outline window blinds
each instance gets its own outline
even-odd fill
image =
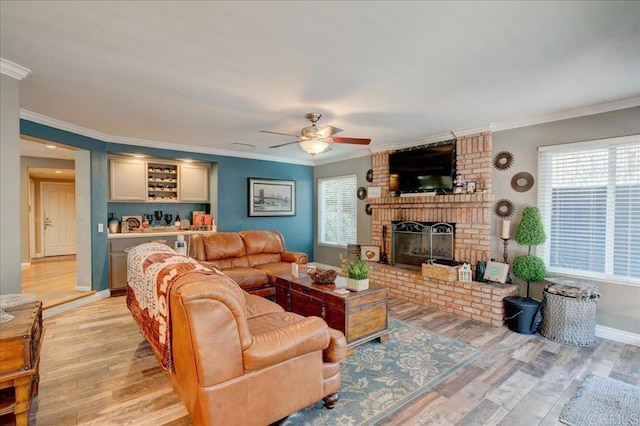
[[[546,243],[537,252],[544,259],[549,271],[554,272],[640,284],[640,135],[574,144],[539,148],[539,180],[538,205],[548,234]]]
[[[356,242],[357,228],[357,188],[357,175],[318,179],[318,240],[321,244],[345,246]]]

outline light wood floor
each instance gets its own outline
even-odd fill
[[[94,292],[81,292],[75,290],[76,284],[76,255],[70,255],[68,256],[55,256],[32,260],[30,265],[21,268],[21,278],[22,294],[31,293],[36,294],[38,300],[42,301],[44,310],[91,294]]]
[[[539,335],[527,336],[415,305],[411,303],[392,299],[390,303],[390,314],[395,317],[471,344],[484,350],[483,355],[410,405],[383,421],[384,425],[556,425],[561,409],[574,393],[583,378],[592,372],[640,386],[640,348],[600,339],[594,348],[579,348],[552,342]],[[189,417],[155,359],[148,345],[127,310],[124,296],[104,300],[45,319],[45,336],[40,368],[40,393],[31,411],[31,420],[36,426],[85,424],[108,425],[134,424],[139,425],[191,425]]]

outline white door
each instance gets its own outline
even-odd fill
[[[76,248],[75,183],[65,183],[43,182],[41,187],[42,193],[42,200],[44,235],[44,256],[53,256],[75,254]]]

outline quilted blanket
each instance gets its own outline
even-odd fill
[[[196,272],[208,274],[219,274],[219,272],[203,266],[193,259],[180,255],[167,245],[159,243],[145,243],[131,249],[128,254],[127,271],[127,305],[134,319],[140,327],[145,337],[148,341],[156,357],[165,371],[172,372],[171,343],[170,329],[171,325],[169,303],[169,294],[172,284],[180,277],[191,272]]]

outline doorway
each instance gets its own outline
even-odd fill
[[[67,255],[75,255],[77,246],[76,241],[76,222],[75,183],[49,182],[41,182],[41,207],[43,244],[43,248],[42,252],[45,257]]]
[[[29,224],[23,223],[22,273],[21,290],[24,293],[35,293],[46,307],[58,305],[95,293],[92,289],[91,211],[91,172],[90,151],[68,147],[55,142],[56,149],[46,148],[52,142],[23,136],[21,140],[21,167],[25,182],[24,186],[27,196],[23,198],[25,213],[22,217],[29,220]],[[47,235],[52,240],[45,243],[44,218],[51,218],[50,209],[43,210],[43,204],[54,204],[55,218],[63,221],[57,224],[56,235]],[[56,186],[55,194],[45,197],[43,187],[51,187],[50,183],[65,184]]]

